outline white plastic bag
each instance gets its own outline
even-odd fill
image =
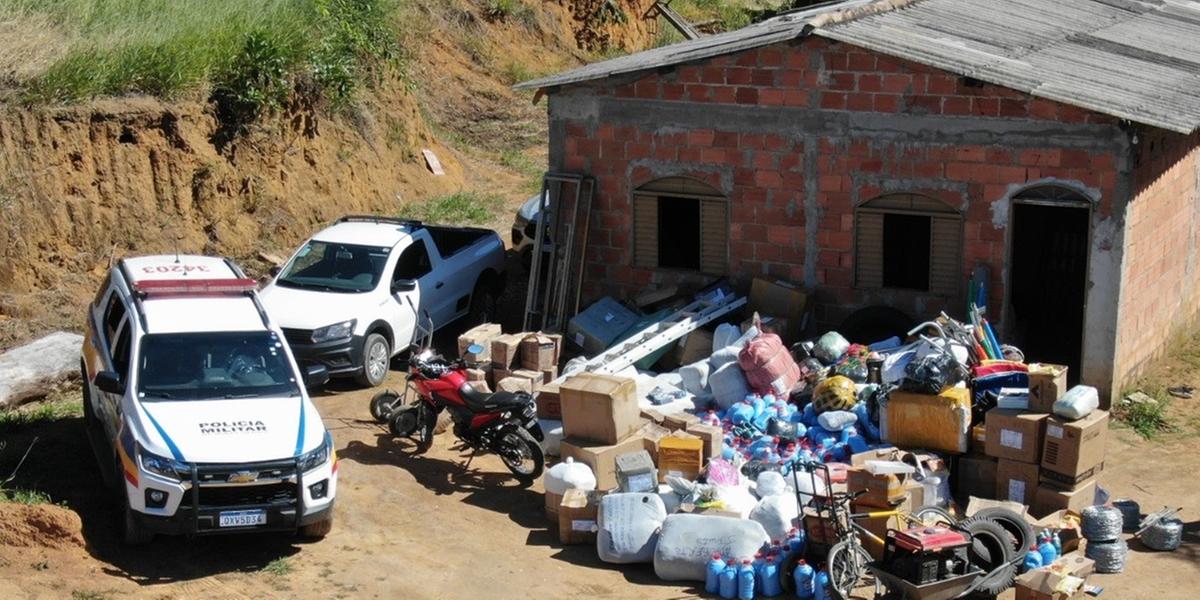
[[[575,460],[568,456],[565,460],[547,469],[544,478],[544,486],[547,493],[563,495],[568,489],[578,489],[586,491],[596,490],[597,481],[589,465],[573,461]]]
[[[680,367],[677,372],[681,380],[681,386],[683,390],[694,395],[699,395],[705,392],[708,386],[711,369],[709,362],[706,360],[703,360]]]
[[[599,519],[597,541],[597,553],[603,562],[622,564],[652,562],[659,531],[667,515],[664,504],[657,493],[618,493],[605,495],[601,501],[598,515]]]
[[[768,496],[786,493],[787,488],[787,484],[784,478],[779,472],[768,470],[760,473],[757,478],[756,483],[756,493],[760,498],[764,498]]]
[[[725,364],[710,374],[708,382],[713,398],[721,409],[727,409],[750,394],[751,392],[744,373],[736,360]]]
[[[562,424],[561,420],[545,419],[539,419],[539,424],[544,432],[544,439],[542,443],[544,453],[550,456],[560,456],[560,443],[564,436]]]
[[[1069,390],[1052,405],[1052,412],[1056,415],[1066,419],[1075,420],[1082,419],[1098,408],[1099,404],[1098,392],[1096,388],[1085,385],[1076,385]]]
[[[716,327],[713,337],[712,348],[713,352],[735,344],[742,335],[742,333],[737,325],[730,323],[722,323]]]
[[[676,514],[667,517],[663,522],[654,554],[654,567],[656,575],[661,579],[669,581],[705,581],[705,566],[714,552],[719,552],[725,557],[749,559],[770,540],[761,524],[751,520],[709,515]]]
[[[820,426],[827,430],[835,432],[841,431],[847,427],[856,423],[858,419],[856,415],[852,412],[846,411],[827,411],[818,415],[817,419]]]
[[[834,331],[830,331],[821,336],[816,342],[813,349],[813,355],[820,360],[823,364],[828,365],[835,363],[849,348],[849,342],[839,333]]]
[[[757,498],[751,493],[747,484],[735,486],[715,486],[715,498],[723,502],[726,510],[738,513],[744,518],[748,516],[758,502]]]
[[[749,518],[761,524],[768,535],[774,540],[784,540],[799,518],[799,507],[795,495],[785,494],[766,496],[758,503],[750,513]]]

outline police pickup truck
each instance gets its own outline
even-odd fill
[[[378,386],[384,381],[392,357],[408,348],[420,328],[439,328],[464,317],[477,324],[494,318],[496,300],[503,291],[505,254],[503,243],[495,232],[484,229],[433,226],[410,220],[370,216],[346,216],[303,243],[261,292],[263,304],[282,329],[295,356],[302,365],[317,364],[325,366],[333,376],[355,376],[363,386]]]
[[[86,429],[105,482],[116,491],[124,512],[124,541],[130,544],[148,543],[155,534],[200,534],[254,531],[298,531],[308,537],[322,537],[331,530],[338,468],[332,440],[304,387],[322,384],[329,376],[319,365],[300,373],[280,331],[260,305],[253,281],[228,259],[184,255],[121,259],[110,271],[89,308],[81,361]]]

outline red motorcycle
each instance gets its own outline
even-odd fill
[[[496,453],[521,484],[529,485],[541,475],[544,465],[544,453],[540,443],[545,438],[536,416],[536,406],[530,394],[503,392],[487,393],[478,391],[468,382],[465,362],[461,359],[447,361],[429,349],[414,348],[409,359],[408,387],[415,387],[418,396],[412,402],[391,390],[380,392],[371,400],[371,413],[376,419],[387,422],[392,435],[414,439],[421,453],[431,447],[439,414],[445,409],[452,416],[454,435],[469,448]]]

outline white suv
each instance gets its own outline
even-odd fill
[[[302,377],[278,327],[272,323],[258,301],[253,281],[228,259],[199,256],[149,256],[121,260],[111,270],[90,307],[81,363],[84,410],[88,434],[105,482],[119,492],[124,509],[124,539],[129,544],[148,543],[155,533],[198,534],[250,531],[300,531],[308,537],[322,537],[330,531],[337,478],[337,462],[332,440],[304,387],[323,383],[329,376],[323,367],[314,366]]]

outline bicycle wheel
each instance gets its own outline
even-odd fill
[[[834,545],[830,550],[827,557],[827,566],[830,582],[829,590],[834,600],[849,600],[853,591],[859,584],[866,572],[866,566],[872,559],[868,552],[855,540],[844,540]]]

